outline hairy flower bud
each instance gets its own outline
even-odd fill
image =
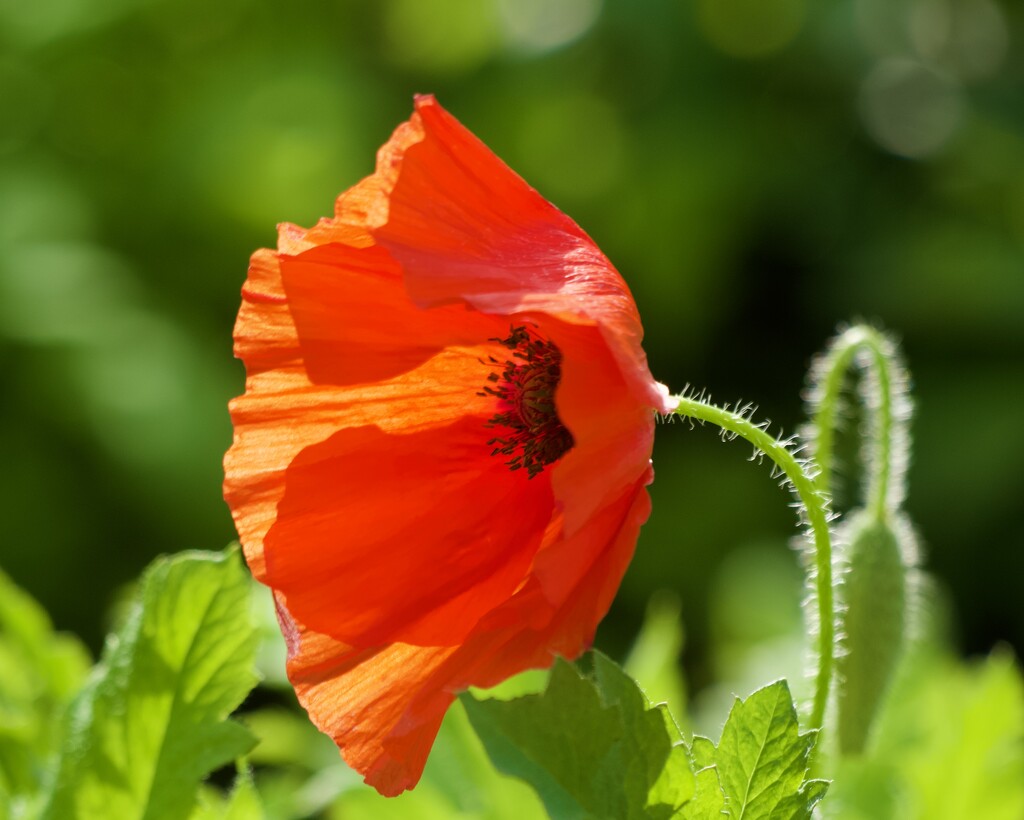
[[[842,535],[846,545],[847,569],[839,589],[840,603],[840,629],[844,650],[837,662],[838,741],[843,754],[860,754],[865,748],[874,718],[879,709],[903,650],[908,622],[908,556],[913,538],[909,525],[900,517],[876,517],[861,509],[852,513]]]

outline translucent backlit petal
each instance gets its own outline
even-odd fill
[[[592,520],[570,541],[563,541],[544,553],[543,570],[475,629],[459,647],[425,647],[396,643],[360,650],[304,627],[290,615],[286,600],[279,596],[279,616],[289,644],[288,670],[300,700],[320,729],[334,738],[348,763],[365,775],[367,782],[386,795],[398,794],[417,782],[444,714],[457,692],[471,685],[491,686],[524,669],[548,666],[556,655],[574,657],[591,642],[597,624],[607,611],[633,553],[640,525],[649,517],[650,501],[642,484]]]
[[[444,713],[456,693],[472,685],[489,686],[527,668],[548,666],[555,655],[575,657],[588,646],[618,587],[650,509],[647,491],[655,413],[665,410],[665,391],[648,372],[637,310],[622,278],[584,232],[525,183],[430,97],[420,97],[414,114],[378,153],[377,172],[338,197],[334,216],[309,229],[280,225],[277,250],[254,253],[235,330],[235,352],[246,363],[246,392],[231,403],[235,440],[225,459],[225,492],[251,569],[274,593],[289,651],[288,672],[301,702],[317,725],[334,738],[346,760],[383,794],[395,794],[416,784]]]
[[[428,96],[418,97],[412,122],[423,135],[414,141],[407,130],[393,140],[389,167],[400,169],[386,198],[387,205],[375,209],[370,228],[375,240],[389,251],[402,266],[411,296],[424,306],[462,300],[489,313],[540,312],[573,321],[596,323],[634,389],[647,392],[649,405],[667,412],[667,392],[651,379],[641,345],[642,329],[636,307],[626,283],[585,232],[504,164],[484,144]]]
[[[301,623],[361,648],[392,641],[425,645],[451,645],[462,641],[481,617],[508,598],[522,583],[551,518],[553,500],[547,475],[530,481],[523,472],[510,472],[501,460],[489,457],[483,418],[467,416],[448,427],[395,436],[372,426],[343,429],[323,443],[306,448],[287,469],[285,494],[278,507],[278,519],[266,537],[267,583],[293,601],[290,611]]]

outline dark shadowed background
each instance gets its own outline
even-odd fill
[[[677,392],[689,382],[722,400],[751,399],[786,432],[799,426],[805,367],[840,322],[861,317],[900,335],[912,373],[916,409],[909,503],[960,649],[977,654],[1004,640],[1024,648],[1024,5],[993,0],[530,0],[410,0],[286,4],[255,0],[39,0],[0,5],[0,551],[3,568],[45,604],[61,628],[75,630],[97,648],[119,590],[158,552],[223,547],[235,534],[220,493],[221,455],[231,441],[226,401],[242,389],[243,367],[231,358],[231,329],[250,252],[275,242],[275,222],[310,224],[330,211],[336,194],[373,170],[375,150],[410,112],[413,92],[431,92],[527,180],[584,226],[627,278],[643,313],[652,372]],[[687,630],[686,671],[694,689],[722,675],[722,646],[751,637],[767,641],[795,617],[801,580],[789,546],[795,517],[764,466],[749,465],[745,444],[722,445],[711,431],[678,424],[658,429],[654,515],[599,643],[614,653],[624,651],[654,590],[677,590]]]

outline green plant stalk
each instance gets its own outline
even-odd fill
[[[806,467],[786,446],[744,415],[700,400],[681,395],[672,398],[677,401],[676,414],[703,422],[711,422],[722,429],[749,442],[757,451],[766,454],[789,480],[803,507],[814,544],[814,592],[816,599],[819,624],[818,667],[815,679],[815,692],[810,721],[811,728],[820,729],[823,724],[835,662],[834,598],[832,568],[832,548],[827,497]]]
[[[821,470],[816,480],[817,488],[825,494],[830,493],[836,416],[845,375],[858,354],[865,354],[875,383],[863,402],[871,412],[870,454],[865,460],[867,471],[865,498],[867,511],[877,520],[882,520],[890,508],[890,488],[892,483],[894,428],[895,423],[893,377],[890,346],[882,333],[868,326],[858,325],[845,331],[836,338],[815,370],[824,376],[819,379],[817,393],[813,400],[817,407],[813,420],[816,462]]]
[[[906,424],[911,412],[906,389],[907,377],[894,344],[880,331],[861,324],[844,331],[834,338],[813,366],[810,402],[812,426],[809,438],[815,446],[813,454],[821,470],[815,481],[821,493],[830,493],[836,424],[846,372],[853,366],[862,372],[858,395],[867,419],[861,456],[864,476],[863,509],[853,509],[840,532],[843,572],[836,594],[841,613],[836,625],[839,646],[836,663],[836,736],[839,750],[845,756],[861,755],[868,745],[871,728],[903,651],[908,624],[908,601],[912,595],[907,568],[915,562],[912,529],[899,510],[903,498],[908,450]]]

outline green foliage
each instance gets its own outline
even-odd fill
[[[799,733],[798,720],[786,681],[778,681],[755,692],[744,701],[737,699],[726,723],[716,750],[708,739],[695,739],[693,752],[696,762],[702,766],[716,765],[729,817],[746,820],[796,820],[810,817],[811,811],[824,795],[828,785],[824,780],[806,780],[809,758],[816,739],[816,732]]]
[[[264,811],[252,777],[252,772],[246,767],[239,767],[233,789],[227,797],[223,796],[215,789],[201,789],[194,809],[188,820],[264,820],[266,816]]]
[[[338,820],[478,820],[543,820],[548,816],[536,795],[525,783],[496,771],[468,720],[461,702],[456,702],[447,714],[426,766],[422,780],[415,789],[394,798],[384,798],[356,781],[336,800],[329,816]],[[509,681],[505,689],[522,687],[534,674],[527,673]]]
[[[193,820],[287,820],[315,815],[338,820],[510,820],[635,818],[807,820],[828,789],[818,811],[829,820],[1018,820],[1024,813],[1024,684],[1018,664],[1004,651],[970,667],[931,648],[917,649],[893,683],[881,710],[869,755],[832,760],[833,785],[807,776],[815,732],[800,733],[788,686],[781,680],[734,704],[718,744],[697,735],[687,749],[665,706],[651,707],[639,687],[611,661],[596,653],[588,676],[558,661],[542,694],[543,673],[529,673],[488,692],[489,700],[467,695],[449,711],[418,788],[395,799],[381,798],[341,764],[333,744],[300,715],[277,706],[248,714],[245,721],[262,741],[249,758],[259,767],[256,776],[242,763],[230,793],[200,783],[208,772],[246,753],[254,740],[240,725],[225,718],[252,687],[256,634],[249,615],[251,587],[235,551],[223,554],[187,553],[157,562],[144,576],[136,603],[71,709],[68,734],[62,745],[59,716],[85,675],[86,656],[75,640],[53,633],[46,616],[33,601],[0,575],[0,693],[4,786],[0,799],[0,819],[123,817]],[[638,642],[649,658],[670,659],[678,647],[678,631],[665,620]],[[58,747],[62,748],[55,778],[44,781]]]
[[[536,790],[553,818],[668,818],[694,794],[695,783],[676,729],[664,706],[651,707],[635,683],[605,656],[595,652],[593,677],[585,677],[565,661],[556,662],[546,692],[506,702],[463,696],[464,706],[491,759],[500,770],[528,781]]]
[[[680,817],[684,820],[712,820],[717,817],[729,817],[725,807],[725,797],[719,781],[717,770],[712,764],[696,772],[696,792],[693,799],[684,805]]]
[[[594,675],[597,689],[605,703],[620,710],[626,733],[621,747],[624,766],[620,771],[626,782],[633,785],[640,794],[645,784],[650,783],[646,807],[648,817],[671,816],[672,812],[665,810],[679,807],[693,796],[695,786],[685,747],[679,740],[679,731],[668,709],[661,705],[653,707],[633,679],[609,659],[600,653],[593,653]],[[670,744],[667,757],[663,753],[665,738]]]
[[[28,798],[38,792],[59,742],[63,712],[85,678],[89,665],[88,653],[75,637],[54,632],[49,618],[39,605],[0,571],[0,818],[5,802],[16,797]]]
[[[795,710],[787,684],[783,680],[757,691],[745,701],[736,700],[717,747],[707,738],[696,736],[689,749],[678,741],[678,731],[665,707],[651,707],[637,685],[605,656],[594,652],[594,674],[586,678],[565,661],[556,663],[547,691],[505,703],[463,698],[470,720],[498,768],[533,784],[552,818],[678,818],[698,820],[719,816],[759,820],[799,820],[808,818],[829,787],[824,780],[807,780],[808,761],[817,733],[800,734]]]
[[[927,733],[927,741],[919,746],[917,754],[904,759],[900,767],[915,794],[915,815],[932,820],[950,820],[972,816],[996,820],[1016,820],[1024,815],[1024,688],[1011,658],[1004,654],[994,656],[978,669],[961,668],[939,676],[932,684],[919,687],[916,696],[927,704],[929,720],[920,727]],[[944,720],[934,720],[945,712]]]
[[[666,703],[669,711],[682,730],[686,728],[686,688],[680,665],[680,656],[684,642],[684,632],[681,617],[681,600],[673,593],[663,591],[654,594],[648,603],[643,624],[623,665],[624,671],[637,681],[651,701],[655,703]]]
[[[1007,652],[997,652],[982,662],[970,666],[928,650],[915,654],[897,681],[880,718],[877,736],[867,759],[840,761],[835,771],[834,792],[823,806],[827,817],[843,820],[958,820],[977,817],[987,820],[1019,820],[1024,814],[1024,680],[1019,667]]]
[[[100,817],[169,820],[189,817],[201,779],[213,770],[246,753],[256,741],[244,726],[226,718],[256,684],[253,667],[256,645],[250,614],[249,582],[236,549],[225,553],[188,552],[156,561],[144,575],[137,602],[121,629],[108,640],[102,661],[72,707],[70,725],[51,792],[42,815],[45,820]],[[243,808],[247,799],[236,788],[235,798]]]
[[[858,511],[853,514],[844,530],[848,546],[846,554],[847,568],[838,591],[841,603],[840,629],[845,651],[837,660],[836,690],[838,742],[844,754],[858,754],[863,752],[876,713],[903,651],[907,617],[907,574],[895,525],[868,512]]]

